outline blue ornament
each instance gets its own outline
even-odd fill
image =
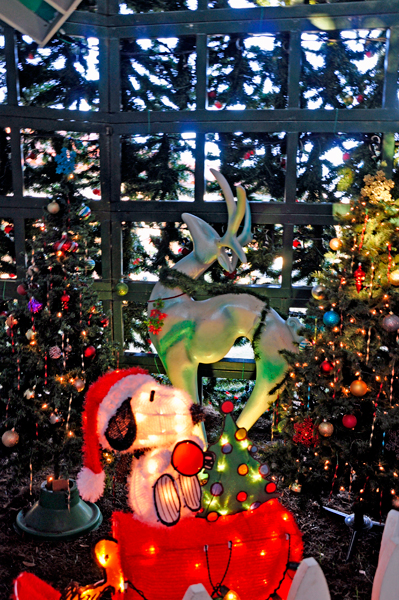
[[[91,258],[87,258],[85,262],[86,264],[86,268],[89,270],[91,270],[95,268],[95,261]]]
[[[57,165],[56,169],[56,173],[68,175],[74,172],[75,166],[75,162],[76,152],[70,151],[64,147],[59,154],[55,156],[55,161]]]
[[[330,310],[325,313],[323,317],[323,322],[326,326],[330,327],[334,327],[336,325],[340,322],[340,317],[338,313],[332,310]]]
[[[83,204],[82,203],[81,207],[78,212],[78,216],[84,219],[88,219],[90,217],[91,213],[91,209],[87,206]]]

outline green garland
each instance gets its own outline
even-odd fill
[[[225,283],[209,283],[203,280],[195,280],[185,274],[170,268],[164,268],[160,271],[159,278],[159,282],[166,287],[171,289],[180,288],[182,292],[195,298],[196,295],[205,295],[211,297],[226,294],[246,294],[251,295],[259,299],[265,303],[266,313],[269,308],[269,299],[264,297],[261,292],[258,292],[246,286],[241,286],[231,282]]]

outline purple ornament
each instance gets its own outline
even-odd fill
[[[28,303],[28,307],[31,313],[35,314],[36,313],[40,312],[43,308],[43,304],[42,304],[39,302],[32,296]]]
[[[210,490],[212,495],[216,497],[221,496],[223,493],[224,489],[222,484],[218,482],[214,482],[216,483],[213,483]]]

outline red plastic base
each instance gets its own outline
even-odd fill
[[[280,597],[285,600],[294,575],[293,569],[287,569],[288,562],[300,562],[302,555],[302,538],[291,513],[282,506],[276,498],[262,505],[256,510],[219,518],[214,524],[197,518],[183,520],[171,528],[150,526],[135,520],[131,514],[113,513],[113,534],[119,543],[121,563],[125,578],[129,580],[148,598],[161,598],[165,600],[181,600],[190,584],[202,583],[210,595],[213,590],[210,584],[204,546],[208,545],[209,571],[214,585],[220,582],[228,564],[229,556],[228,542],[232,541],[233,545],[230,564],[223,584],[237,592],[242,600],[263,600],[277,589]],[[126,600],[136,600],[137,592],[129,591],[126,595]]]
[[[17,578],[14,583],[13,600],[59,600],[61,595],[58,591],[31,573],[23,572]]]

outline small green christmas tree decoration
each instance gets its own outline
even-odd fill
[[[276,489],[276,484],[270,477],[270,470],[267,464],[260,464],[253,456],[258,449],[247,439],[247,431],[243,428],[238,428],[231,415],[234,408],[234,403],[228,400],[222,403],[221,409],[225,416],[223,430],[221,436],[217,442],[209,447],[209,452],[214,455],[214,463],[211,469],[205,469],[202,475],[203,492],[202,497],[202,508],[197,516],[204,518],[211,522],[217,521],[218,517],[258,508],[262,503],[278,496]]]

